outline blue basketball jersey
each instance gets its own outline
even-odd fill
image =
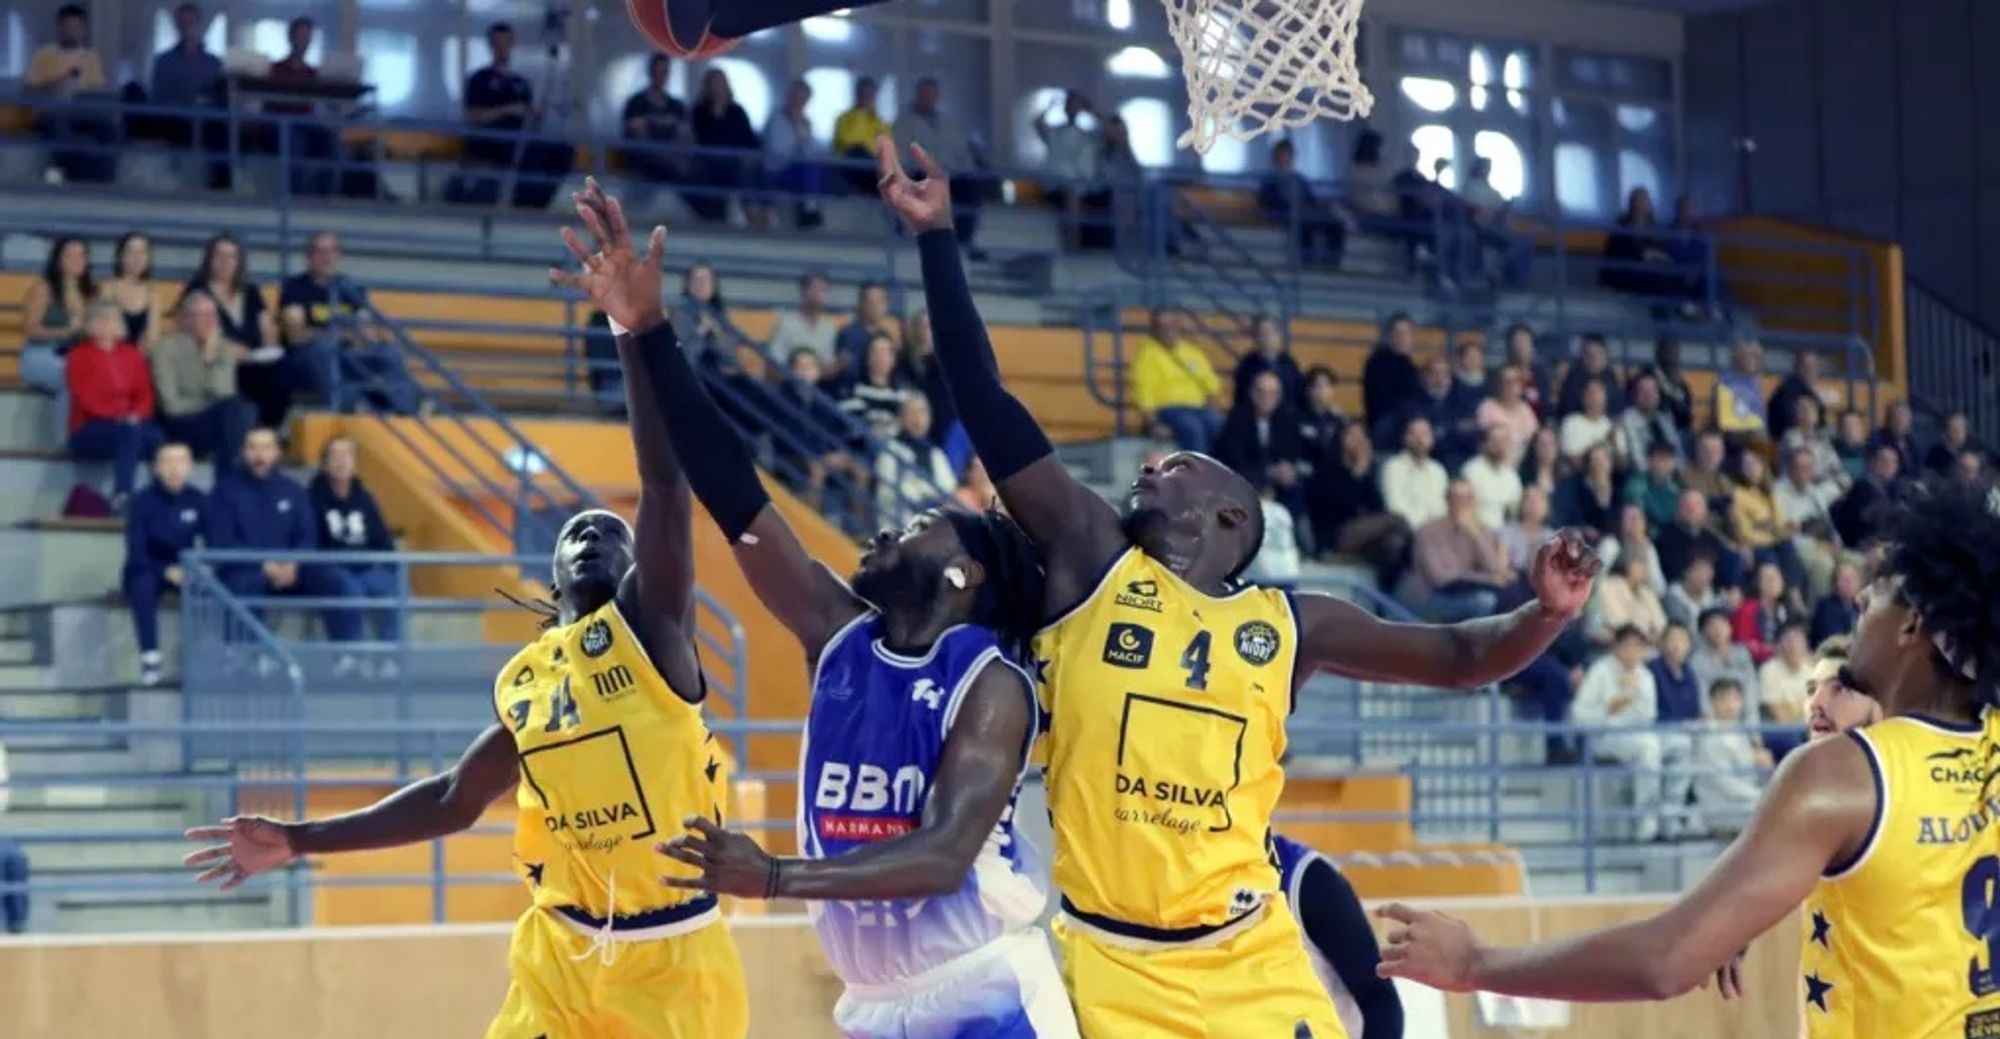
[[[989,630],[969,625],[950,628],[921,659],[894,654],[881,641],[879,614],[869,612],[840,630],[823,650],[815,672],[811,708],[801,752],[798,831],[801,854],[813,858],[832,857],[918,829],[953,721],[973,680],[990,662],[1012,668]],[[959,890],[944,897],[870,902],[813,901],[808,907],[829,962],[846,983],[867,985],[896,983],[941,965],[1037,919],[1047,901],[1013,829],[1016,791]],[[1022,695],[1029,698],[1030,732],[1021,750],[1023,770],[1035,734],[1031,685],[1023,674]]]

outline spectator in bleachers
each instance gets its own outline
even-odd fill
[[[1300,577],[1302,554],[1293,511],[1277,500],[1275,487],[1267,486],[1260,491],[1260,505],[1265,534],[1261,545],[1245,575],[1248,580],[1288,588],[1294,586]]]
[[[125,523],[126,557],[121,572],[121,587],[130,606],[140,657],[141,684],[148,687],[158,685],[162,676],[158,621],[160,599],[167,590],[180,590],[185,575],[180,565],[180,553],[194,547],[207,528],[209,503],[208,495],[189,484],[194,458],[186,445],[168,440],[155,451],[152,461],[152,480],[133,496]]]
[[[1587,453],[1602,447],[1609,452],[1614,469],[1623,468],[1628,457],[1628,448],[1620,426],[1607,412],[1607,395],[1602,382],[1592,381],[1583,385],[1580,410],[1566,414],[1561,421],[1559,436],[1563,456],[1574,463],[1581,463]]]
[[[1539,360],[1538,347],[1533,330],[1525,324],[1517,323],[1508,327],[1505,336],[1505,361],[1501,369],[1512,368],[1522,374],[1521,395],[1540,420],[1547,421],[1552,418],[1545,413],[1545,405],[1549,400],[1554,387],[1547,367]]]
[[[1860,611],[1858,596],[1862,585],[1859,567],[1851,561],[1844,560],[1835,567],[1831,590],[1817,602],[1812,613],[1808,640],[1817,647],[1830,639],[1851,634],[1858,619]]]
[[[1824,594],[1831,582],[1833,569],[1843,554],[1833,522],[1833,507],[1841,495],[1841,489],[1833,480],[1818,478],[1811,452],[1802,447],[1785,453],[1786,474],[1773,485],[1772,496],[1778,508],[1795,532],[1791,541],[1806,577],[1806,594],[1815,597]]]
[[[416,412],[420,393],[387,329],[366,313],[370,303],[367,289],[340,270],[342,252],[339,237],[332,231],[319,231],[306,240],[304,270],[282,282],[279,294],[279,322],[282,341],[308,374],[303,381],[345,411],[363,396],[380,409],[406,414]],[[346,388],[358,383],[360,391]]]
[[[1378,587],[1392,590],[1399,581],[1409,557],[1412,530],[1404,519],[1389,510],[1383,495],[1380,467],[1375,462],[1372,442],[1359,423],[1347,423],[1339,435],[1337,457],[1316,461],[1307,492],[1316,548],[1322,555],[1334,553],[1359,557],[1375,571]]]
[[[1640,509],[1646,523],[1653,529],[1661,529],[1672,522],[1683,490],[1678,477],[1677,458],[1672,446],[1656,440],[1648,446],[1644,468],[1635,471],[1625,480],[1623,496],[1628,507]]]
[[[1527,283],[1533,258],[1533,243],[1511,230],[1510,219],[1512,204],[1490,183],[1491,161],[1482,156],[1473,160],[1465,183],[1459,194],[1467,208],[1482,251],[1491,253],[1499,283],[1519,288]]]
[[[1987,482],[1987,473],[1985,457],[1978,449],[1968,449],[1961,452],[1956,458],[1952,475],[1954,479],[1965,483],[1976,484]]]
[[[1698,552],[1686,561],[1685,568],[1678,579],[1669,584],[1663,600],[1663,606],[1671,622],[1681,624],[1693,629],[1705,613],[1713,609],[1733,610],[1733,605],[1715,585],[1715,560],[1707,552]]]
[[[1396,171],[1386,159],[1384,135],[1371,128],[1363,128],[1356,136],[1350,155],[1350,163],[1343,179],[1344,201],[1363,231],[1387,237],[1404,237],[1404,230],[1401,224],[1401,202],[1394,184]]]
[[[239,350],[238,391],[257,408],[259,425],[281,429],[299,380],[277,337],[273,315],[268,311],[262,290],[247,276],[247,259],[239,241],[225,232],[209,239],[196,272],[184,289],[181,298],[196,294],[206,295],[216,303],[223,338]]]
[[[1919,465],[1925,460],[1914,435],[1914,414],[1908,402],[1898,401],[1888,407],[1883,427],[1874,433],[1870,441],[1870,446],[1885,444],[1895,449],[1899,456],[1898,472],[1907,479],[1916,479],[1922,471]]]
[[[857,292],[856,310],[851,321],[838,332],[836,338],[836,357],[833,363],[836,374],[858,370],[869,343],[879,334],[886,334],[899,344],[904,334],[900,322],[892,312],[888,288],[880,283],[871,281],[862,283]]]
[[[319,547],[318,527],[306,489],[279,470],[279,439],[275,431],[260,426],[246,437],[241,465],[218,474],[212,494],[205,539],[209,548],[311,552]],[[344,596],[344,586],[328,567],[291,560],[268,560],[261,562],[217,567],[217,577],[236,595],[254,597],[293,595],[317,599]],[[354,610],[330,609],[321,611],[328,638],[340,642],[356,641],[361,635],[361,620]]]
[[[1617,222],[1617,228],[1606,239],[1598,281],[1605,287],[1642,296],[1661,297],[1681,295],[1681,278],[1668,247],[1669,240],[1657,223],[1654,201],[1645,187],[1630,190],[1626,207]]]
[[[1271,150],[1271,167],[1263,177],[1258,190],[1259,205],[1266,220],[1281,227],[1295,227],[1298,262],[1308,265],[1321,265],[1338,268],[1343,260],[1348,228],[1342,214],[1317,195],[1308,180],[1296,170],[1296,147],[1290,139],[1280,139]]]
[[[1780,458],[1787,458],[1796,451],[1807,452],[1810,462],[1809,472],[1812,482],[1832,484],[1837,491],[1845,488],[1849,480],[1840,456],[1821,420],[1822,406],[1815,397],[1797,397],[1794,403],[1794,420],[1779,442]]]
[[[763,160],[743,153],[760,153],[764,144],[742,106],[735,100],[732,86],[723,68],[712,66],[704,73],[701,88],[690,115],[694,139],[702,150],[694,162],[695,180],[709,189],[688,197],[689,207],[704,220],[717,221],[729,218],[732,199],[740,203],[745,220],[754,227],[770,226],[769,213],[754,193],[762,187]]]
[[[927,309],[918,309],[908,320],[899,363],[902,373],[915,390],[926,397],[932,412],[932,439],[950,456],[955,472],[960,471],[972,455],[969,439],[958,425],[957,413],[936,355],[933,329]]]
[[[1663,735],[1648,728],[1658,721],[1657,689],[1646,661],[1651,649],[1650,641],[1637,629],[1628,625],[1615,633],[1612,651],[1587,667],[1570,712],[1578,725],[1617,727],[1621,730],[1589,736],[1589,752],[1595,757],[1613,760],[1634,770],[1634,806],[1638,813],[1636,837],[1642,844],[1662,836],[1662,807],[1674,812],[1665,821],[1676,829],[1667,832],[1667,837],[1677,835],[1679,806],[1685,802],[1689,778],[1684,769],[1665,770]]]
[[[1553,499],[1567,473],[1568,469],[1561,455],[1558,434],[1553,427],[1544,426],[1535,433],[1521,464],[1521,474],[1524,487],[1538,488]]]
[[[805,349],[815,354],[823,366],[838,365],[836,343],[840,330],[838,321],[828,309],[832,282],[824,271],[812,270],[803,275],[799,282],[799,307],[779,313],[766,348],[767,355],[789,359],[797,350]]]
[[[1289,406],[1302,408],[1305,404],[1305,377],[1287,344],[1284,329],[1275,318],[1261,314],[1254,321],[1252,330],[1253,350],[1244,352],[1233,373],[1234,405],[1241,406],[1248,400],[1252,384],[1259,375],[1269,371],[1280,380],[1282,401]]]
[[[812,89],[804,79],[791,82],[783,106],[766,122],[763,140],[767,180],[774,189],[794,196],[792,203],[795,226],[804,229],[818,228],[823,222],[819,199],[826,191],[827,162],[831,157],[828,146],[814,135],[806,110],[812,96]]]
[[[98,287],[98,297],[118,304],[124,318],[126,339],[150,355],[154,345],[165,331],[159,313],[160,285],[154,279],[152,264],[152,241],[142,232],[128,232],[119,239],[114,254],[114,264],[111,276]]]
[[[969,511],[980,513],[997,507],[998,491],[983,463],[978,457],[974,456],[965,468],[954,496],[957,504]]]
[[[1555,528],[1550,524],[1551,510],[1549,495],[1542,488],[1530,486],[1524,489],[1516,517],[1498,530],[1497,539],[1510,568],[1521,573],[1528,573],[1535,554],[1555,533]]]
[[[1611,449],[1602,443],[1585,451],[1578,472],[1560,482],[1553,498],[1554,513],[1560,526],[1581,528],[1593,542],[1615,529],[1618,514],[1624,503],[1616,479]]]
[[[179,442],[224,468],[240,456],[243,440],[256,418],[255,407],[237,393],[240,348],[224,339],[213,298],[203,293],[183,296],[177,314],[177,329],[161,339],[153,351],[152,370],[158,397],[159,422],[166,439]]]
[[[899,530],[919,513],[939,504],[956,489],[958,481],[945,454],[932,440],[930,404],[922,394],[910,393],[902,399],[895,435],[886,438],[875,460],[874,480],[878,525]]]
[[[1820,357],[1815,351],[1802,350],[1795,353],[1795,366],[1771,393],[1766,413],[1766,428],[1770,439],[1781,442],[1796,421],[1799,400],[1810,400],[1817,404],[1824,405],[1818,386],[1820,375]]]
[[[1619,510],[1616,530],[1608,534],[1597,543],[1597,550],[1604,563],[1605,568],[1614,570],[1627,555],[1634,554],[1642,556],[1647,564],[1647,580],[1655,594],[1664,598],[1668,589],[1656,547],[1651,540],[1648,527],[1643,511],[1635,505],[1627,504]]]
[[[336,179],[334,171],[324,164],[336,156],[338,139],[330,126],[309,118],[315,111],[311,102],[289,101],[268,101],[263,106],[265,112],[292,118],[281,126],[269,127],[273,132],[286,134],[283,150],[294,164],[303,161],[306,165],[294,165],[291,178],[292,191],[303,194],[331,195]],[[319,71],[306,58],[312,44],[317,25],[309,16],[295,16],[286,26],[287,52],[282,58],[271,63],[266,77],[273,83],[293,87],[309,87],[318,81]],[[274,152],[281,148],[274,138],[268,145]]]
[[[69,105],[64,102],[110,99],[101,56],[89,44],[89,15],[83,6],[71,3],[56,9],[54,40],[35,49],[21,84],[26,94],[38,102],[34,125],[37,133],[51,144],[51,166],[66,181],[111,181],[116,171],[116,158],[99,150],[117,140],[116,120],[107,112]]]
[[[987,178],[979,172],[982,165],[963,125],[941,111],[941,87],[934,77],[925,76],[916,82],[913,101],[895,122],[893,137],[905,157],[911,144],[921,145],[951,179],[955,229],[960,245],[973,260],[983,260],[987,256],[976,244],[980,205],[989,189]],[[874,178],[872,171],[869,178],[871,192]],[[920,170],[911,175],[921,178]]]
[[[1472,488],[1480,521],[1489,530],[1498,531],[1518,509],[1523,495],[1523,486],[1517,466],[1510,461],[1514,451],[1509,432],[1503,425],[1486,429],[1480,452],[1461,466],[1460,477]]]
[[[1186,337],[1185,319],[1178,312],[1158,307],[1151,314],[1149,336],[1141,341],[1128,366],[1128,401],[1153,427],[1165,429],[1180,449],[1201,452],[1210,451],[1222,424],[1214,405],[1221,397],[1221,382],[1204,349]]]
[[[1634,378],[1649,377],[1653,379],[1664,407],[1679,430],[1684,434],[1692,431],[1693,421],[1692,393],[1681,365],[1679,341],[1669,338],[1662,338],[1656,342],[1653,361]]]
[[[868,343],[862,368],[844,381],[836,395],[841,409],[860,422],[876,436],[885,439],[894,437],[901,422],[906,398],[917,394],[902,375],[899,350],[894,339],[885,333],[877,333]],[[931,416],[925,411],[926,427]]]
[[[1308,460],[1315,468],[1336,463],[1341,451],[1341,444],[1346,428],[1351,424],[1337,403],[1338,378],[1330,368],[1316,365],[1305,377],[1300,410],[1301,433],[1306,443]]]
[[[872,477],[872,469],[854,453],[862,446],[852,441],[864,428],[846,414],[822,388],[824,380],[821,356],[802,346],[789,354],[786,374],[775,390],[796,417],[787,436],[773,436],[773,451],[781,463],[776,469],[816,510],[850,521],[850,530],[865,530],[854,510],[859,488],[865,488]]]
[[[1699,492],[1706,500],[1711,513],[1724,517],[1728,516],[1735,483],[1725,468],[1728,455],[1726,442],[1720,433],[1709,431],[1701,433],[1697,438],[1693,460],[1681,471],[1681,481],[1685,488]]]
[[[1414,531],[1446,515],[1449,477],[1445,467],[1432,457],[1434,435],[1431,423],[1422,417],[1415,417],[1403,427],[1401,439],[1403,449],[1382,464],[1380,474],[1381,494],[1388,511],[1400,517]]]
[[[1400,430],[1394,423],[1421,394],[1420,375],[1411,353],[1414,337],[1414,323],[1407,314],[1398,313],[1390,316],[1381,327],[1381,337],[1363,366],[1363,417],[1377,444],[1393,443]]]
[[[1612,416],[1622,412],[1626,405],[1620,374],[1611,362],[1608,345],[1603,336],[1593,333],[1584,335],[1579,342],[1577,359],[1565,367],[1561,376],[1561,384],[1556,403],[1556,416],[1566,416],[1582,410],[1587,386],[1595,384],[1604,388],[1604,415]]]
[[[1080,244],[1079,229],[1086,196],[1103,192],[1103,167],[1106,156],[1102,119],[1083,92],[1070,90],[1064,92],[1061,102],[1063,120],[1059,125],[1052,119],[1057,105],[1051,104],[1037,115],[1032,127],[1046,151],[1045,166],[1049,179],[1046,201],[1064,212],[1065,239],[1073,247]]]
[[[145,355],[123,339],[124,321],[116,305],[102,300],[87,309],[84,336],[64,358],[66,384],[70,401],[68,453],[78,459],[113,463],[112,499],[114,510],[120,510],[132,491],[140,463],[153,455],[164,438],[154,420],[155,394]]]
[[[1650,561],[1644,553],[1621,553],[1613,566],[1609,578],[1598,582],[1592,606],[1592,618],[1586,629],[1588,637],[1597,645],[1608,646],[1613,642],[1615,633],[1625,627],[1637,628],[1649,642],[1656,641],[1666,629],[1668,620],[1660,595],[1654,588]]]
[[[30,897],[25,888],[31,878],[30,862],[25,852],[16,841],[0,835],[0,884],[10,888],[4,895],[0,895],[0,920],[8,934],[21,934],[26,932],[30,911]],[[4,758],[0,758],[0,784],[5,782]],[[0,810],[6,806],[0,803]]]
[[[1843,473],[1842,486],[1846,487],[1863,478],[1868,469],[1868,449],[1870,433],[1866,416],[1857,409],[1847,409],[1840,412],[1833,441],[1833,447]]]
[[[1480,441],[1476,417],[1477,402],[1456,393],[1451,368],[1443,358],[1431,358],[1422,367],[1418,394],[1408,403],[1395,424],[1400,427],[1418,416],[1430,421],[1436,440],[1434,452],[1439,461],[1449,469],[1454,469],[1475,452]]]
[[[1454,392],[1470,397],[1472,410],[1476,410],[1478,404],[1489,397],[1491,377],[1485,361],[1485,348],[1481,340],[1462,340],[1452,349],[1452,371]]]
[[[224,67],[220,58],[206,50],[204,38],[209,18],[196,3],[184,2],[174,7],[172,17],[176,40],[175,44],[154,57],[147,104],[182,109],[220,107],[224,101]],[[212,153],[227,147],[227,128],[220,120],[192,120],[183,116],[165,116],[148,119],[171,144],[184,147],[197,145]],[[228,163],[212,159],[208,164],[208,184],[212,189],[229,185]]]
[[[741,371],[734,352],[748,339],[730,320],[716,270],[707,263],[695,263],[684,274],[682,296],[677,304],[669,308],[669,315],[681,347],[700,368],[732,375]]]
[[[1147,174],[1133,148],[1128,124],[1120,114],[1107,116],[1104,123],[1104,189],[1086,199],[1085,216],[1080,236],[1082,246],[1087,249],[1110,249],[1125,235],[1127,240],[1137,234],[1141,195]],[[1179,226],[1171,223],[1162,231],[1167,250],[1178,251]]]
[[[876,190],[876,139],[889,133],[889,126],[877,112],[879,88],[877,80],[869,75],[855,79],[853,104],[836,119],[832,145],[835,154],[849,163],[842,174],[854,192],[873,195]]]
[[[1806,615],[1796,587],[1788,584],[1782,569],[1774,563],[1765,562],[1757,567],[1752,591],[1735,610],[1732,620],[1734,641],[1748,649],[1752,659],[1760,664],[1768,660],[1776,652],[1779,636],[1784,627],[1796,622],[1803,626]]]
[[[1231,409],[1214,444],[1214,456],[1260,489],[1271,488],[1277,501],[1287,508],[1303,512],[1306,506],[1305,489],[1309,468],[1297,414],[1285,400],[1283,384],[1276,372],[1266,371],[1253,378],[1248,398]]]
[[[1953,411],[1946,418],[1941,439],[1931,446],[1925,457],[1925,468],[1930,474],[1949,475],[1953,473],[1961,455],[1969,451],[1978,452],[1982,449],[1971,438],[1968,418],[1963,411]]]
[[[649,58],[646,70],[646,85],[625,100],[621,113],[621,130],[625,139],[665,148],[685,146],[693,140],[687,105],[666,89],[673,61],[666,53],[656,53]],[[680,154],[637,148],[621,152],[625,167],[637,177],[658,182],[671,182],[684,179],[687,171],[686,158]]]
[[[1424,586],[1424,594],[1415,605],[1426,618],[1441,623],[1453,623],[1496,613],[1501,592],[1516,581],[1518,575],[1508,566],[1494,532],[1479,521],[1474,491],[1461,479],[1448,484],[1445,514],[1416,527],[1412,554],[1413,565]]]
[[[1693,648],[1693,637],[1688,625],[1678,621],[1670,621],[1656,639],[1659,651],[1647,664],[1654,678],[1658,711],[1656,720],[1663,725],[1697,722],[1703,718],[1703,697],[1689,661]]]
[[[317,524],[317,548],[333,552],[394,552],[397,546],[377,503],[357,473],[357,448],[353,439],[335,435],[322,446],[319,470],[308,485],[308,496]],[[336,563],[327,567],[344,597],[358,599],[391,599],[399,594],[396,567],[385,563]],[[372,608],[358,611],[371,619],[377,641],[393,643],[402,639],[400,610]],[[373,677],[386,680],[396,677],[394,660],[386,658],[371,669]]]
[[[1759,563],[1774,563],[1780,568],[1785,581],[1796,587],[1806,584],[1805,569],[1792,542],[1798,526],[1783,510],[1773,492],[1773,482],[1761,455],[1746,450],[1738,459],[1739,478],[1731,490],[1730,526],[1738,540]]]
[[[1772,756],[1744,727],[1746,692],[1738,680],[1723,677],[1709,686],[1706,707],[1708,718],[1696,739],[1696,759],[1700,772],[1694,782],[1694,795],[1706,822],[1722,833],[1736,833],[1746,826],[1763,792],[1757,771],[1773,767]]]
[[[90,270],[89,247],[80,237],[58,237],[48,251],[40,278],[29,283],[21,309],[24,339],[19,368],[23,383],[56,397],[61,410],[65,391],[64,359],[73,341],[83,333],[86,309],[96,294],[96,284]]]
[[[1717,608],[1703,612],[1698,619],[1698,641],[1689,661],[1701,688],[1712,688],[1716,681],[1726,679],[1735,681],[1744,695],[1748,713],[1755,714],[1761,697],[1756,663],[1748,649],[1734,640],[1734,624],[1729,610]]]
[[[1619,417],[1621,438],[1627,448],[1629,462],[1633,467],[1642,464],[1655,444],[1663,444],[1670,448],[1676,469],[1685,459],[1685,450],[1680,429],[1673,417],[1664,407],[1658,383],[1650,374],[1642,373],[1633,378],[1628,391],[1629,404]]]
[[[510,23],[496,22],[486,32],[492,63],[469,76],[462,93],[465,116],[476,132],[467,133],[464,151],[469,162],[515,172],[511,203],[516,207],[539,208],[546,206],[574,162],[574,146],[565,140],[532,136],[546,111],[535,103],[531,82],[510,67],[516,37]],[[457,192],[458,201],[491,203],[499,200],[499,181],[494,177],[465,178]]]
[[[1696,555],[1705,555],[1712,561],[1719,586],[1736,588],[1740,583],[1744,563],[1742,551],[1715,528],[1706,497],[1694,488],[1683,489],[1678,504],[1674,522],[1655,532],[1654,541],[1660,555],[1663,573],[1670,582],[1679,581]]]
[[[1713,393],[1711,420],[1716,428],[1738,446],[1760,442],[1769,436],[1766,420],[1766,405],[1760,374],[1763,363],[1762,345],[1752,339],[1739,339],[1732,347],[1729,369],[1718,374]]]
[[[1765,733],[1763,741],[1775,760],[1781,760],[1793,749],[1805,742],[1805,708],[1812,691],[1814,665],[1804,621],[1789,620],[1780,628],[1772,654],[1759,668],[1762,721],[1787,727],[1784,733]]]
[[[1528,448],[1533,441],[1540,426],[1536,413],[1523,394],[1525,376],[1519,367],[1505,366],[1495,370],[1488,380],[1493,394],[1479,403],[1474,413],[1475,421],[1485,436],[1497,429],[1505,432],[1508,445],[1507,463],[1518,470]]]

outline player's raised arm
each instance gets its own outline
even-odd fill
[[[1471,688],[1510,678],[1538,658],[1586,604],[1601,560],[1576,532],[1565,530],[1538,550],[1530,577],[1537,599],[1507,614],[1447,625],[1386,622],[1344,600],[1327,595],[1301,594],[1295,597],[1301,631],[1301,681],[1310,670],[1322,670],[1366,680],[1412,683],[1443,688]]]
[[[285,865],[301,855],[379,849],[422,842],[466,830],[476,823],[488,805],[513,790],[517,781],[517,759],[514,741],[505,728],[495,723],[479,735],[451,770],[419,780],[360,810],[320,820],[285,823],[259,816],[241,816],[186,831],[186,839],[208,845],[184,857],[184,865],[202,869],[195,882],[222,881],[222,890],[231,890],[253,876]]]
[[[995,660],[984,667],[968,691],[942,751],[935,783],[918,830],[840,855],[821,859],[773,858],[746,835],[720,829],[702,817],[688,820],[691,833],[657,846],[662,853],[703,871],[697,878],[663,878],[665,884],[745,897],[853,900],[933,897],[959,890],[985,841],[992,835],[1019,779],[1034,726],[1032,695],[1025,676],[1011,666]]]
[[[946,174],[919,145],[910,149],[927,176],[921,183],[906,175],[887,136],[877,141],[881,193],[886,203],[916,231],[938,361],[957,413],[1009,512],[1040,550],[1049,575],[1045,592],[1049,605],[1064,607],[1088,591],[1088,584],[1126,544],[1117,515],[1105,501],[1072,476],[1055,456],[1053,447],[1027,409],[1003,387],[993,348],[967,282],[952,222],[952,207]]]
[[[1477,991],[1575,1001],[1626,1001],[1670,998],[1691,989],[1807,898],[1826,867],[1861,851],[1878,810],[1874,782],[1864,752],[1853,739],[1833,739],[1795,751],[1782,764],[1748,829],[1732,844],[1702,881],[1663,912],[1647,919],[1581,935],[1512,948],[1483,947],[1462,920],[1393,904],[1380,912],[1399,923],[1383,953],[1382,975],[1407,978],[1448,991]]]

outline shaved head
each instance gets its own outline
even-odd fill
[[[1264,533],[1262,502],[1256,489],[1248,480],[1210,456],[1181,450],[1143,468],[1126,499],[1122,522],[1128,539],[1155,557],[1181,567],[1193,567],[1206,560],[1204,569],[1224,580],[1234,580],[1249,566],[1260,550]]]

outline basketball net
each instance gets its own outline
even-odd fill
[[[1181,56],[1189,93],[1190,129],[1179,137],[1178,146],[1206,154],[1223,135],[1242,141],[1300,126],[1322,117],[1348,120],[1368,115],[1374,98],[1359,79],[1355,49],[1356,24],[1365,0],[1164,0]]]

